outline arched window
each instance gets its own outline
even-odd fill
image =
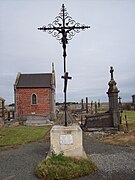
[[[31,98],[33,106],[35,104],[37,104],[37,95],[36,94],[32,94],[32,98]]]

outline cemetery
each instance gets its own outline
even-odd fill
[[[88,179],[95,177],[104,179],[106,178],[119,179],[124,173],[132,179],[135,177],[135,163],[133,159],[135,147],[135,95],[131,95],[132,99],[132,102],[126,103],[121,102],[121,98],[119,95],[120,90],[117,86],[117,77],[115,77],[115,68],[112,66],[108,67],[110,79],[108,83],[108,89],[106,93],[109,102],[104,103],[99,100],[94,102],[87,97],[85,101],[81,98],[81,102],[68,102],[67,90],[68,84],[72,78],[67,70],[67,45],[74,35],[82,30],[87,30],[91,27],[89,26],[82,25],[74,20],[68,13],[64,4],[63,4],[60,12],[53,22],[48,24],[49,25],[37,28],[38,30],[49,33],[59,41],[62,47],[63,53],[63,73],[61,77],[63,81],[63,103],[56,103],[56,88],[57,84],[55,80],[56,76],[53,62],[52,64],[52,68],[50,73],[35,73],[31,74],[18,73],[13,86],[14,88],[14,96],[15,102],[11,105],[7,107],[5,104],[5,99],[0,98],[0,151],[0,163],[5,165],[1,166],[2,172],[0,179],[16,179],[19,172],[24,180],[26,175],[28,179],[36,179],[37,177],[41,179],[71,179],[76,178],[78,179],[84,176]],[[7,170],[9,174],[5,175],[6,174],[5,166],[6,160],[12,167],[11,171]],[[18,161],[17,153],[24,167],[24,173],[21,172]],[[18,172],[16,172],[16,168],[11,165],[14,159],[17,163]],[[124,159],[121,166],[119,164],[120,159]],[[129,167],[124,167],[125,163],[127,163]],[[107,170],[112,167],[112,171]],[[106,165],[106,160],[109,165]],[[126,152],[128,155],[126,158]],[[114,166],[116,166],[117,172]],[[109,156],[106,155],[107,152]]]

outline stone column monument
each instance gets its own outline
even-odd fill
[[[108,84],[109,86],[108,92],[107,92],[109,100],[109,112],[112,114],[113,124],[114,127],[119,128],[120,122],[119,106],[118,103],[118,95],[119,91],[116,85],[117,84],[114,79],[113,74],[114,70],[112,66],[110,68],[111,79]]]
[[[52,63],[52,72],[51,87],[51,109],[50,118],[51,120],[55,120],[56,118],[56,109],[55,94],[55,87],[56,89],[55,82],[55,76],[54,63]]]

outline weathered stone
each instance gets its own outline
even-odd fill
[[[108,84],[109,86],[108,92],[107,92],[109,100],[109,111],[112,115],[113,119],[113,126],[118,128],[120,124],[120,115],[119,110],[118,99],[118,95],[119,91],[116,85],[117,84],[114,79],[113,74],[114,70],[113,67],[110,67],[111,79]]]
[[[101,128],[108,127],[112,127],[113,125],[112,117],[110,113],[102,113],[104,114],[98,113],[100,114],[92,115],[86,115],[86,119],[85,122],[84,127],[89,128]]]
[[[71,126],[61,126],[57,125],[53,126],[50,133],[51,145],[51,152],[55,152],[57,154],[64,153],[65,156],[67,156],[81,158],[87,158],[87,157],[83,148],[82,137],[82,131],[78,124],[74,124]]]

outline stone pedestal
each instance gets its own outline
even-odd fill
[[[117,128],[119,128],[120,122],[120,115],[119,110],[118,99],[118,95],[119,91],[116,85],[117,84],[114,79],[113,74],[114,70],[113,67],[110,67],[111,79],[108,84],[109,86],[108,92],[107,92],[109,100],[109,111],[112,115],[113,121],[113,126]]]
[[[53,126],[50,133],[51,147],[51,152],[53,152],[57,154],[63,153],[66,156],[80,158],[87,158],[86,154],[83,148],[82,139],[82,131],[79,125],[75,124],[71,125],[73,126],[66,126],[68,127],[57,125]]]

